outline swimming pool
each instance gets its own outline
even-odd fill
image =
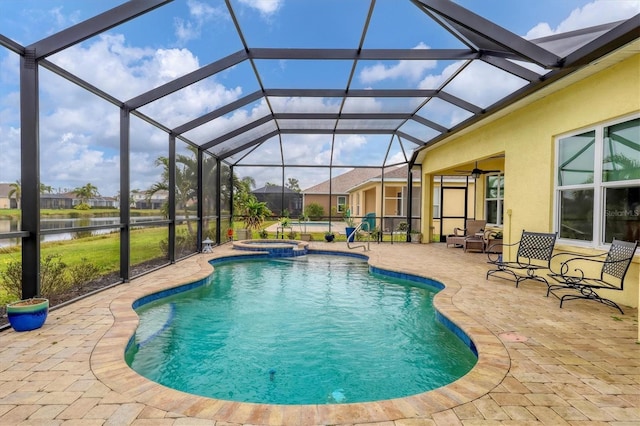
[[[369,273],[366,263],[352,257],[311,255],[293,259],[281,259],[218,264],[212,278],[188,291],[145,304],[137,309],[141,322],[136,336],[127,353],[128,363],[142,375],[167,386],[195,394],[228,400],[277,404],[318,404],[380,400],[420,393],[454,381],[471,369],[477,360],[472,351],[447,328],[436,320],[431,300],[437,289]],[[191,356],[178,360],[180,354]]]

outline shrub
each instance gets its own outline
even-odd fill
[[[82,289],[85,284],[97,278],[100,274],[100,268],[93,264],[88,261],[88,259],[83,257],[80,263],[69,267],[69,286],[78,289]]]
[[[63,293],[70,288],[70,282],[65,272],[66,264],[62,262],[60,254],[50,254],[40,261],[40,295],[43,297],[51,297],[55,295]],[[4,282],[7,293],[17,300],[22,298],[22,263],[18,260],[11,260],[8,264],[6,269],[0,275]]]
[[[60,254],[49,254],[41,261],[40,268],[40,292],[43,297],[50,297],[65,292],[70,287],[69,282],[65,274],[66,263],[62,262]]]
[[[196,234],[191,234],[185,230],[180,230],[176,232],[175,243],[175,250],[177,255],[191,252],[195,249],[196,245]],[[168,258],[168,239],[164,239],[159,242],[160,248],[164,256]]]
[[[22,279],[22,265],[20,261],[16,260],[13,260],[8,262],[6,269],[4,271],[0,271],[0,277],[4,282],[4,286],[8,294],[15,300],[21,299],[22,285],[21,287]]]
[[[304,213],[304,215],[307,216],[313,220],[318,220],[322,219],[325,215],[324,209],[320,204],[316,203],[311,203],[305,208]]]
[[[77,204],[79,205],[74,206],[74,209],[79,210],[90,210],[91,208],[88,204],[84,203]]]

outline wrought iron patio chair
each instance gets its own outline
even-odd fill
[[[465,228],[460,228],[458,227],[454,228],[454,233],[446,236],[446,246],[452,245],[457,246],[463,246],[465,238],[470,236],[474,236],[479,233],[483,232],[487,222],[486,220],[466,220],[465,224]]]
[[[560,308],[565,300],[584,299],[593,300],[618,309],[623,315],[624,313],[618,304],[609,299],[600,296],[596,290],[605,289],[619,291],[623,290],[624,280],[638,246],[638,241],[628,242],[614,239],[604,259],[602,257],[605,253],[589,256],[588,255],[571,258],[561,263],[559,273],[547,274],[559,284],[553,284],[548,287],[547,296],[551,293],[560,299]],[[591,265],[597,266],[601,264],[598,272],[590,275],[583,270]],[[571,290],[566,294],[560,296],[553,292],[560,290]]]
[[[489,270],[486,275],[486,279],[491,276],[515,281],[517,288],[522,280],[533,280],[543,282],[548,286],[550,285],[545,278],[537,274],[539,270],[550,270],[550,264],[554,248],[557,235],[556,233],[540,233],[523,231],[520,241],[510,244],[495,244],[494,246],[502,246],[502,251],[506,253],[509,247],[518,247],[515,260],[511,261],[504,261],[502,253],[487,252],[488,263],[493,265],[497,268]]]

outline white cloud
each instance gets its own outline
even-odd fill
[[[364,84],[371,84],[385,80],[406,79],[410,82],[416,82],[422,77],[427,70],[435,68],[438,62],[436,61],[399,60],[395,65],[387,65],[379,63],[372,66],[363,68],[359,76],[360,81]],[[413,49],[428,49],[428,46],[421,42]]]
[[[640,0],[596,0],[572,11],[570,15],[555,28],[552,28],[547,22],[541,22],[526,33],[525,38],[530,39],[542,37],[611,22],[628,19],[640,13]]]
[[[336,135],[333,148],[333,164],[350,165],[370,165],[365,163],[364,157],[369,157],[366,147],[369,141],[368,136],[358,135]],[[378,162],[375,166],[380,166],[382,162]],[[329,164],[328,160],[327,162],[323,164]]]
[[[188,0],[187,5],[189,12],[189,19],[184,19],[177,16],[174,20],[174,26],[175,34],[179,44],[182,45],[191,40],[198,39],[200,36],[204,25],[209,22],[218,19],[224,19],[228,17],[226,9],[222,7],[217,8],[212,6],[208,3],[195,0]]]
[[[224,135],[229,132],[242,126],[250,123],[269,114],[269,110],[264,100],[252,106],[251,109],[245,108],[237,110],[228,115],[216,118],[216,119],[202,125],[191,131],[186,133],[185,136],[190,139],[199,143],[203,143]]]
[[[239,0],[239,2],[247,7],[254,9],[260,12],[260,14],[266,17],[272,15],[278,11],[284,4],[284,0]]]
[[[14,182],[20,178],[20,152],[19,148],[20,144],[20,129],[18,128],[2,125],[0,128],[0,152],[3,152],[0,156],[0,182]]]
[[[339,112],[340,100],[336,100],[321,98],[280,97],[273,97],[269,99],[275,113],[305,113],[309,112],[322,113]]]
[[[98,187],[102,195],[113,195],[119,190],[119,138],[120,114],[118,108],[57,76],[43,69],[40,74],[41,80],[41,174],[43,182],[54,187],[76,187],[90,182]],[[128,47],[124,36],[111,34],[98,37],[90,43],[72,47],[52,57],[53,62],[122,100],[126,100],[201,67],[198,60],[188,49],[159,49]],[[143,107],[140,111],[168,126],[179,125],[242,96],[242,87],[227,88],[211,77]],[[146,189],[160,178],[160,170],[152,164],[159,155],[167,155],[167,134],[132,116],[131,127],[131,171],[132,187]],[[4,173],[0,180],[6,180]]]
[[[108,158],[104,152],[98,150],[91,146],[90,139],[87,135],[72,133],[64,133],[60,138],[41,145],[41,181],[56,188],[63,188],[72,189],[90,183],[95,184],[102,195],[114,195],[119,181],[119,164],[117,158]],[[113,184],[103,185],[107,182],[113,182]]]
[[[391,157],[387,160],[387,164],[396,164],[404,162],[407,160],[407,156],[411,156],[410,152],[405,155],[402,151],[399,151],[394,154],[390,156]]]
[[[60,29],[76,24],[80,21],[80,15],[79,11],[75,11],[70,13],[63,12],[63,7],[59,6],[49,10],[48,13],[50,21],[55,24],[55,28]]]

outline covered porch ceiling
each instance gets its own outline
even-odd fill
[[[304,46],[296,40],[285,40],[273,45],[265,45],[259,29],[245,26],[239,1],[231,0],[213,2],[232,24],[222,36],[235,39],[237,50],[226,52],[208,52],[202,56],[211,59],[207,64],[138,93],[126,88],[114,91],[102,88],[100,80],[91,75],[75,73],[64,52],[117,26],[124,32],[129,25],[154,25],[154,9],[173,7],[170,0],[139,0],[125,2],[92,18],[25,46],[5,35],[0,35],[0,44],[41,66],[191,145],[232,165],[272,166],[274,154],[281,166],[385,166],[418,161],[428,148],[531,95],[544,89],[551,83],[630,43],[638,37],[639,17],[533,40],[528,40],[449,0],[363,0],[346,12],[333,3],[331,12],[342,26],[325,23],[333,31],[346,31],[338,46],[323,45],[322,34]],[[243,89],[223,98],[201,100],[200,114],[166,114],[177,94],[196,89],[204,81],[241,79]],[[354,135],[375,140],[380,153],[372,164],[351,164],[340,159],[336,144],[349,142],[348,137]],[[407,64],[438,69],[440,78],[420,81],[366,78],[361,76],[377,71],[389,74]],[[427,39],[434,32],[446,35],[442,46],[394,44],[393,26],[404,21]],[[306,165],[299,159],[288,161],[287,148],[297,144],[308,146],[314,143],[331,144],[331,154],[323,165],[310,156]],[[463,89],[471,78],[491,90],[489,98]],[[286,64],[289,78],[273,78],[272,68]],[[389,38],[380,41],[370,29],[388,26]],[[304,78],[313,69],[322,69],[325,79],[309,80]],[[313,16],[298,16],[298,20],[313,22]],[[293,22],[278,22],[281,26],[301,24]],[[271,155],[270,161],[263,161],[267,152]]]

